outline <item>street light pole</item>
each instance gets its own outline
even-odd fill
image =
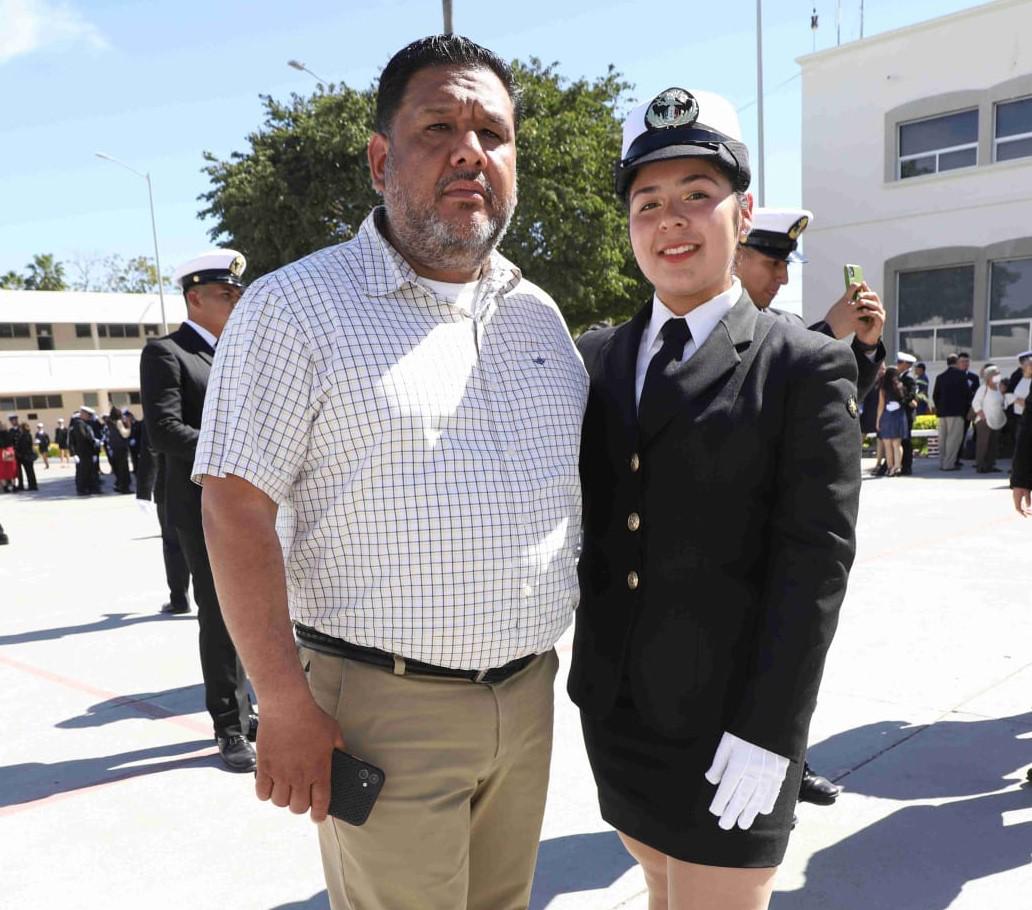
[[[138,171],[122,161],[104,153],[97,152],[95,156],[119,165],[145,180],[147,184],[154,247],[158,289],[161,315],[162,329],[163,334],[168,334],[168,329],[163,291],[163,277],[161,272],[152,187],[149,172],[145,174]]]
[[[326,84],[326,80],[324,80],[312,71],[303,63],[295,59],[287,60],[287,65],[296,70],[308,73],[311,76],[316,79],[320,86],[324,86]]]
[[[763,82],[762,29],[762,0],[756,0],[757,58],[757,99],[758,121],[758,178],[757,182],[758,202],[761,207],[765,204],[765,172],[764,149],[764,113]]]
[[[446,35],[453,35],[452,0],[442,0],[443,14],[443,33]]]

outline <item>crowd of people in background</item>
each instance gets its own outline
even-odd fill
[[[967,460],[979,474],[1001,473],[996,459],[1011,457],[1015,447],[1018,429],[1032,386],[1032,351],[1025,351],[1019,357],[1019,367],[1007,378],[996,363],[988,362],[978,374],[970,369],[970,355],[964,352],[948,355],[946,362],[948,368],[930,383],[925,364],[905,352],[898,353],[896,366],[883,366],[877,382],[862,404],[861,429],[864,435],[876,435],[876,463],[873,469],[874,476],[903,476],[911,474],[915,418],[927,415],[935,415],[940,471],[959,471]]]
[[[38,490],[35,464],[41,460],[46,471],[50,469],[51,447],[56,445],[58,464],[74,463],[76,491],[79,495],[86,496],[103,492],[100,453],[105,452],[114,480],[113,491],[122,494],[133,493],[132,476],[137,472],[137,463],[143,444],[143,423],[129,410],[112,407],[109,414],[99,417],[94,409],[84,406],[72,414],[67,427],[63,418],[59,418],[52,438],[42,422],[37,422],[35,431],[15,414],[7,415],[8,426],[0,428],[0,487],[4,493]]]

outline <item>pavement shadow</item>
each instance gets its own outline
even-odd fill
[[[832,767],[848,756],[866,755],[849,772],[837,776],[849,793],[896,801],[953,800],[940,805],[908,805],[813,855],[807,865],[803,888],[775,894],[772,910],[869,910],[876,907],[897,907],[909,910],[947,910],[968,882],[1028,865],[1032,856],[1032,821],[1026,821],[1032,808],[1032,787],[1012,788],[1016,778],[1032,760],[1032,743],[1022,738],[1032,729],[1032,711],[1001,718],[943,720],[932,724],[912,726],[898,720],[869,724],[834,736],[810,749],[809,758],[815,767]]]
[[[55,726],[62,729],[78,729],[96,727],[128,719],[138,719],[142,716],[158,719],[204,712],[204,684],[195,684],[162,691],[146,692],[117,696],[90,706],[85,713],[59,722]]]
[[[142,623],[158,621],[181,621],[196,620],[196,614],[162,614],[156,612],[152,614],[115,613],[103,614],[103,618],[84,624],[29,631],[0,636],[0,646],[59,639],[71,635],[110,631]]]
[[[770,907],[775,910],[868,910],[881,907],[905,908],[909,910],[948,910],[967,883],[1029,864],[1032,822],[1012,824],[1005,813],[1020,812],[1025,817],[1032,804],[1032,788],[1024,788],[967,799],[938,806],[910,806],[813,855],[807,865],[804,886],[796,891],[776,893]]]
[[[885,721],[861,726],[831,737],[808,748],[808,759],[812,767],[830,775],[849,792],[885,799],[904,800],[953,798],[991,793],[1011,782],[1015,769],[1032,764],[1032,742],[1017,737],[1032,730],[1031,711],[1006,717],[977,720],[941,720],[933,724],[911,725],[903,721]],[[868,773],[864,767],[877,762],[877,773]],[[896,749],[904,741],[907,748]]]
[[[314,895],[306,900],[294,901],[271,908],[271,910],[329,910],[330,906],[327,892],[325,890]]]
[[[634,866],[635,862],[624,848],[615,831],[608,831],[564,836],[542,841],[540,845],[529,910],[544,910],[554,898],[562,894],[605,889],[609,887]]]
[[[130,751],[108,756],[76,759],[51,763],[33,762],[9,765],[0,767],[0,808],[28,803],[58,794],[71,792],[136,777],[193,766],[222,767],[218,754],[189,755],[212,745],[211,738]],[[138,761],[148,763],[135,765]]]

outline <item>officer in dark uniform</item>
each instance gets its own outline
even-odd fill
[[[628,207],[632,248],[656,295],[625,325],[585,333],[578,342],[591,381],[581,448],[584,536],[569,693],[579,708],[602,813],[643,868],[655,902],[687,878],[738,907],[765,907],[786,845],[799,789],[809,721],[854,552],[860,464],[855,358],[844,346],[758,309],[730,270],[736,247],[750,227],[749,160],[733,106],[719,96],[672,88],[631,112],[626,123],[616,189]]]
[[[201,422],[207,383],[218,339],[241,293],[245,258],[234,250],[214,250],[180,266],[172,277],[185,295],[188,318],[175,333],[149,342],[142,351],[140,369],[142,405],[151,446],[165,459],[165,519],[175,530],[192,577],[198,613],[200,654],[207,706],[222,760],[230,770],[243,772],[256,769],[255,751],[248,738],[251,722],[251,708],[244,670],[226,627],[216,593],[203,534],[200,487],[192,482],[191,474]]]
[[[802,325],[801,317],[771,307],[771,303],[782,286],[788,283],[788,263],[808,261],[798,252],[798,240],[813,220],[813,215],[809,210],[795,209],[756,208],[754,212],[753,226],[745,240],[741,243],[736,269],[744,287],[757,306]],[[878,295],[865,285],[858,285],[849,288],[823,319],[811,325],[810,329],[840,340],[853,335],[851,346],[855,356],[858,372],[858,399],[863,400],[874,386],[887,353],[881,337],[886,314]]]

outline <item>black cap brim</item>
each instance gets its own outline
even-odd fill
[[[638,169],[645,164],[666,160],[701,157],[711,160],[725,172],[732,184],[734,191],[743,192],[748,189],[751,179],[747,148],[741,143],[730,141],[724,143],[684,144],[669,145],[644,154],[637,158],[618,162],[614,170],[616,194],[624,198]]]

